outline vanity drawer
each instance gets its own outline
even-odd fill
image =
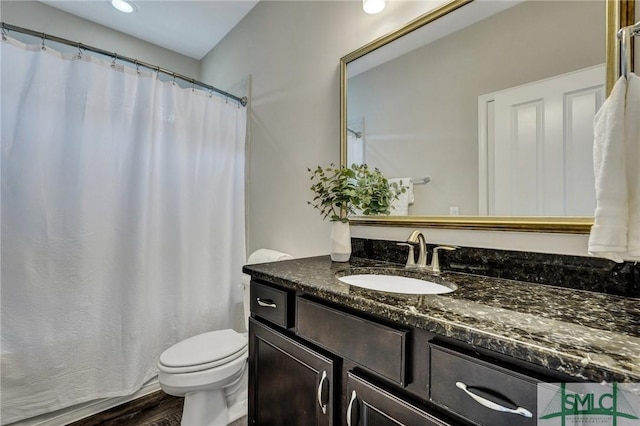
[[[252,280],[250,286],[250,307],[252,314],[267,320],[283,327],[288,328],[293,325],[293,316],[295,297],[293,292],[277,288],[270,285],[266,285]]]
[[[406,354],[407,337],[408,331],[391,327],[347,313],[332,308],[304,298],[297,298],[296,334],[315,343],[328,350],[352,361],[377,374],[401,385],[405,386]]]
[[[497,426],[502,425],[514,426],[525,425],[537,425],[537,384],[541,381],[534,378],[465,354],[430,343],[430,397],[431,401],[477,424]],[[497,411],[498,407],[488,408],[473,398],[469,393],[476,395],[487,405],[496,404],[518,413]]]

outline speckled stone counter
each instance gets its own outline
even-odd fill
[[[303,292],[331,302],[406,325],[422,329],[567,374],[597,382],[640,382],[640,299],[615,296],[605,294],[467,274],[444,272],[438,277],[425,273],[431,281],[453,283],[458,288],[450,293],[435,295],[410,295],[372,291],[346,284],[338,280],[336,275],[345,275],[350,268],[391,268],[400,273],[405,269],[397,264],[354,258],[348,263],[333,263],[327,255],[279,262],[244,266],[243,271],[253,277]]]

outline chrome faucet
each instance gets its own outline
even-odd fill
[[[446,245],[436,246],[433,250],[430,266],[426,264],[427,258],[427,253],[426,244],[424,236],[420,231],[417,230],[412,232],[412,233],[407,240],[407,243],[399,243],[399,245],[409,245],[409,255],[406,264],[406,268],[415,268],[428,271],[437,274],[441,272],[439,260],[439,250],[448,250],[450,251],[455,250],[459,247]],[[414,261],[414,256],[413,245],[418,244],[419,248],[418,260],[416,264]]]
[[[410,250],[409,254],[409,258],[407,262],[407,267],[412,267],[422,269],[427,267],[426,262],[427,257],[426,248],[426,243],[423,234],[417,230],[412,232],[407,241],[411,246],[418,244],[419,248],[417,264],[413,262],[413,250]]]
[[[414,244],[418,244],[419,246],[418,260],[415,266],[418,268],[426,268],[426,261],[427,257],[426,248],[426,244],[425,239],[423,235],[420,231],[417,230],[412,232],[412,233],[407,240],[408,243]]]

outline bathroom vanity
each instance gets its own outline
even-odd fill
[[[409,295],[368,290],[343,283],[336,278],[355,268],[369,268],[403,274],[401,265],[356,258],[347,263],[333,263],[325,256],[246,266],[244,272],[251,275],[251,315],[249,331],[249,423],[259,425],[456,425],[461,424],[502,425],[536,425],[540,414],[537,405],[538,384],[582,381],[603,382],[640,382],[640,337],[638,327],[638,299],[465,274],[444,272],[437,278],[457,286],[454,292],[437,295]]]

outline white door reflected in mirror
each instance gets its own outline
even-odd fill
[[[595,208],[595,187],[592,156],[593,138],[593,118],[605,99],[605,65],[603,64],[539,81],[480,96],[478,100],[479,120],[478,136],[479,142],[479,214],[504,216],[591,216]]]

